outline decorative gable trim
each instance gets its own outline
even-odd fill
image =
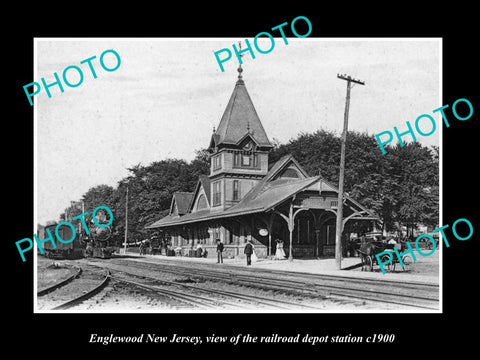
[[[295,169],[301,176],[298,178],[303,179],[310,177],[308,173],[305,170],[292,155],[286,155],[285,157],[277,161],[277,163],[270,169],[270,173],[265,176],[265,181],[268,182],[278,179],[282,172],[288,168]]]
[[[198,192],[196,193],[194,198],[192,198],[193,202],[192,200],[191,206],[189,212],[196,212],[199,200],[202,196],[206,199],[207,205],[208,206],[204,209],[202,209],[200,210],[210,209],[210,199],[208,199],[207,195],[204,190],[202,185],[201,187],[200,185]]]
[[[243,137],[239,139],[239,140],[236,144],[239,148],[243,149],[243,148],[248,141],[249,140],[250,140],[254,143],[256,147],[260,146],[258,142],[253,135],[253,133],[249,132],[247,132]]]
[[[211,199],[210,199],[207,191],[205,191],[203,184],[200,178],[199,179],[196,186],[190,203],[188,209],[188,213],[195,212],[196,212],[196,208],[198,203],[198,199],[199,199],[201,195],[204,195],[207,201],[207,208],[210,209],[211,207]]]

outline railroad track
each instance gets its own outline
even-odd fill
[[[169,261],[144,262],[122,259],[110,259],[109,263],[124,265],[159,272],[166,272],[178,275],[198,277],[210,280],[226,282],[269,290],[300,294],[323,298],[364,301],[386,304],[393,304],[412,309],[418,309],[439,310],[439,289],[438,285],[413,282],[399,282],[388,280],[363,279],[352,277],[304,273],[296,274],[289,272],[276,271],[260,269],[244,269],[231,266],[224,266],[214,269],[210,265],[196,264],[194,268]]]
[[[234,306],[237,304],[230,304],[226,302],[221,302],[217,300],[210,298],[201,296],[194,294],[188,294],[177,291],[171,290],[156,286],[148,285],[133,281],[124,279],[117,278],[112,274],[111,279],[117,282],[120,282],[135,286],[135,287],[147,290],[152,293],[157,297],[167,297],[175,301],[198,308],[203,309],[212,309],[222,305],[224,306],[227,305]],[[185,306],[181,306],[182,308]]]
[[[76,272],[66,279],[58,282],[59,283],[54,284],[51,286],[41,290],[37,292],[37,296],[42,296],[46,295],[51,292],[52,292],[61,287],[67,284],[80,275],[82,271],[82,269],[78,267],[76,267]]]
[[[96,279],[88,279],[88,289],[78,294],[78,289],[74,289],[79,285],[73,280],[79,278],[82,273],[84,273],[83,268],[78,268],[78,272],[67,279],[37,293],[37,304],[39,301],[39,297],[43,298],[46,306],[60,302],[60,304],[48,309],[51,310],[63,310],[71,308],[94,296],[104,288],[108,283],[110,274],[107,268],[100,282]],[[68,286],[73,294],[73,296],[67,291],[62,291]],[[47,294],[50,294],[50,298],[45,300]],[[58,294],[58,292],[63,292],[65,294]],[[64,299],[68,297],[68,301]]]
[[[209,288],[205,288],[167,280],[152,276],[146,276],[143,274],[136,274],[130,269],[126,271],[114,267],[110,267],[111,279],[115,281],[127,283],[153,292],[157,294],[181,301],[202,309],[222,308],[231,309],[245,309],[245,303],[252,305],[280,309],[296,309],[300,308],[307,309],[316,309],[316,307],[289,301],[250,294],[246,295],[230,291]],[[167,289],[164,287],[149,285],[135,281],[127,280],[123,277],[117,275],[122,274],[124,276],[141,278],[143,282],[146,280],[172,287],[181,288],[189,292]],[[200,292],[206,294],[207,296],[195,294],[195,292]],[[234,299],[236,302],[224,299]]]

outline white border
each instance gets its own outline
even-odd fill
[[[443,313],[443,242],[439,241],[440,246],[439,253],[439,310],[372,310],[366,309],[359,311],[347,311],[343,312],[326,310],[310,311],[292,310],[288,311],[284,310],[264,310],[258,311],[244,310],[231,311],[213,310],[167,310],[163,309],[159,311],[148,310],[130,311],[126,312],[122,311],[89,310],[87,311],[68,311],[38,310],[37,299],[37,254],[38,250],[34,243],[33,265],[34,263],[34,284],[33,288],[34,308],[34,313],[52,313],[56,314],[95,313],[121,314],[140,313],[150,313],[155,314],[172,313],[181,314],[220,313],[225,314],[248,313],[280,313],[285,314],[296,313],[309,314],[313,313],[318,314],[337,313],[335,314],[379,313],[391,314],[400,313]],[[33,38],[34,42],[34,52],[33,67],[34,79],[38,79],[37,64],[38,60],[37,55],[37,45],[39,41],[106,41],[110,40],[121,41],[214,41],[218,40],[227,41],[226,45],[231,46],[231,43],[235,43],[240,39],[231,37],[193,38],[81,38],[76,38]],[[389,37],[355,38],[295,38],[287,37],[288,41],[333,41],[337,42],[348,41],[430,41],[437,40],[439,45],[439,108],[443,105],[443,37],[421,38],[393,38]],[[37,134],[37,129],[38,123],[36,102],[33,107],[34,119],[34,229],[33,233],[36,234],[37,230],[37,182],[38,178],[37,169],[37,147],[38,143]],[[439,226],[443,226],[443,156],[442,152],[443,146],[443,126],[439,126],[439,204]]]

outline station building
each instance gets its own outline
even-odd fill
[[[257,256],[262,257],[275,254],[276,238],[283,241],[286,255],[290,258],[332,256],[335,251],[335,230],[338,189],[320,176],[310,176],[292,155],[285,156],[273,164],[269,164],[269,153],[273,148],[247,91],[240,66],[238,79],[219,124],[212,134],[208,149],[210,153],[210,173],[200,177],[193,192],[177,192],[173,194],[169,214],[146,228],[161,230],[172,247],[181,247],[185,253],[201,244],[209,252],[209,256],[216,256],[216,238],[224,243],[224,257],[243,256],[243,250],[248,239],[253,242]],[[344,201],[344,227],[354,222],[379,220],[374,213],[346,195]]]

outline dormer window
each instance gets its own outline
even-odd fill
[[[253,145],[252,142],[248,142],[244,145],[243,149],[244,147],[244,150],[248,151],[252,150]]]

